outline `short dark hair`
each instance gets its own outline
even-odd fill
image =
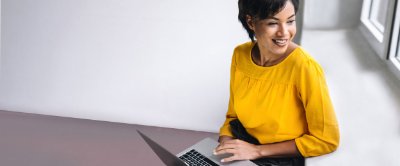
[[[285,6],[287,1],[290,1],[288,0],[239,0],[238,3],[239,11],[238,18],[241,23],[246,30],[251,40],[254,42],[254,38],[255,34],[254,33],[247,24],[246,15],[249,15],[251,18],[256,19],[254,18],[261,20],[274,15],[280,12]],[[296,14],[298,9],[299,4],[299,0],[290,0],[292,3],[294,7],[295,11]]]

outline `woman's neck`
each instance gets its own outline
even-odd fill
[[[258,43],[256,43],[251,53],[252,55],[252,59],[254,63],[260,66],[268,67],[269,66],[273,66],[283,61],[297,46],[296,44],[292,43],[290,44],[288,48],[284,54],[274,54],[268,53],[268,51],[264,49],[265,50],[259,48]]]

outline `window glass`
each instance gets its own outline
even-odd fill
[[[377,16],[376,20],[382,25],[385,25],[386,23],[386,12],[388,9],[388,1],[390,0],[378,0],[379,2],[378,6]]]
[[[397,5],[395,8],[393,15],[393,19],[392,26],[393,26],[391,39],[391,43],[389,48],[389,59],[392,65],[395,69],[394,70],[395,73],[398,77],[400,80],[400,3],[397,3]]]
[[[398,44],[396,50],[396,55],[395,56],[399,63],[400,63],[400,34],[398,37]]]
[[[382,33],[384,32],[385,28],[387,13],[388,8],[388,4],[389,0],[372,0],[371,6],[370,8],[369,19],[374,26]]]

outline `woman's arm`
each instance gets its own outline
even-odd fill
[[[334,109],[330,97],[323,70],[321,66],[315,61],[310,59],[299,67],[299,72],[296,85],[298,91],[299,97],[303,104],[305,111],[305,116],[308,128],[308,132],[303,134],[303,135],[295,140],[297,147],[301,154],[305,157],[318,156],[333,152],[337,149],[340,141],[340,137],[339,128]]]
[[[215,149],[214,154],[217,155],[225,154],[228,153],[233,155],[224,159],[220,162],[228,162],[238,160],[251,160],[266,157],[280,157],[297,156],[301,155],[297,149],[296,145],[294,140],[292,140],[276,143],[261,145],[254,145],[241,140],[235,139],[228,140],[222,141],[221,140],[221,144]]]
[[[259,145],[259,146],[261,157],[286,157],[301,156],[301,155],[296,146],[296,144],[294,140],[288,140],[290,141],[286,141],[277,143],[268,144],[264,145]]]

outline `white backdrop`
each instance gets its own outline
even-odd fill
[[[237,19],[237,3],[230,0],[206,0],[198,1],[176,0],[154,0],[150,1],[124,0],[2,0],[2,38],[0,88],[0,109],[6,110],[89,119],[209,131],[217,131],[223,120],[227,105],[229,88],[229,68],[232,52],[235,45],[248,40]]]
[[[354,28],[358,26],[360,22],[361,9],[363,0],[305,0],[304,23],[304,29],[328,30],[337,29],[345,29]]]
[[[0,110],[5,110],[117,122],[217,132],[224,119],[229,95],[229,67],[233,49],[237,44],[248,41],[246,34],[237,20],[237,1],[227,0],[153,0],[149,1],[129,0],[1,0],[1,45],[0,68]],[[335,6],[317,18],[312,15],[323,9],[317,0],[306,1],[305,27],[318,28],[345,26],[352,26],[354,19],[341,21],[335,20],[338,10],[355,11],[356,5],[347,5],[348,10],[343,9],[339,3],[346,0],[335,0]]]

